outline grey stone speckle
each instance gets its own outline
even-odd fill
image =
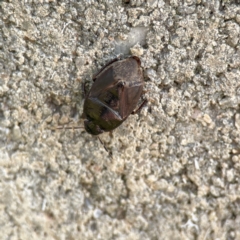
[[[157,239],[240,239],[240,212],[239,208],[240,190],[240,83],[240,51],[239,47],[240,27],[240,6],[235,1],[175,0],[104,0],[60,1],[48,0],[0,1],[0,8],[0,216],[1,239],[110,239],[132,239],[136,240]],[[113,58],[134,55],[139,57],[144,70],[147,104],[138,115],[132,115],[118,128],[111,133],[99,135],[104,145],[112,154],[112,159],[97,138],[86,133],[81,118],[84,99],[81,86],[86,81],[88,89],[92,83],[92,76]]]

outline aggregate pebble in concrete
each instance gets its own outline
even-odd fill
[[[240,77],[240,6],[238,1],[222,1],[188,0],[184,1],[142,0],[124,0],[40,1],[26,0],[22,1],[1,1],[0,6],[0,167],[0,225],[1,239],[145,239],[240,239]],[[145,74],[145,87],[148,104],[139,115],[130,116],[121,126],[111,133],[105,133],[100,136],[105,146],[113,154],[111,159],[97,138],[89,135],[81,128],[70,130],[53,130],[60,126],[83,126],[82,116],[83,97],[81,86],[85,81],[90,88],[93,74],[108,62],[118,56],[124,57],[135,55],[140,57]]]

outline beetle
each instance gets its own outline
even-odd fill
[[[115,59],[103,67],[93,78],[94,82],[90,90],[86,95],[83,110],[84,125],[85,129],[89,134],[98,135],[104,132],[111,131],[121,125],[128,117],[131,114],[137,113],[145,104],[148,100],[144,100],[141,105],[137,107],[139,100],[143,93],[144,80],[143,73],[141,66],[141,62],[139,58],[135,56],[132,56],[122,60]]]

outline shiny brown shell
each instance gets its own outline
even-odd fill
[[[85,98],[84,107],[83,111],[85,120],[84,123],[85,128],[88,133],[95,135],[115,129],[126,120],[129,115],[134,112],[135,107],[136,108],[140,98],[142,96],[144,83],[143,73],[140,60],[138,57],[133,56],[122,60],[115,60],[106,65],[99,73],[95,75],[93,79],[94,83]]]

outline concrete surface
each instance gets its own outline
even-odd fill
[[[178,0],[72,0],[58,1],[10,0],[0,2],[0,233],[0,240],[71,239],[135,240],[180,239],[240,239],[240,51],[239,47],[240,27],[240,1]],[[105,133],[100,136],[106,148],[114,155],[111,159],[96,137],[87,134],[83,128],[58,130],[58,126],[84,126],[81,118],[83,102],[82,83],[86,82],[90,87],[92,75],[108,62],[120,54],[123,58],[133,54],[140,57],[145,74],[145,96],[149,102],[139,115],[133,115],[111,134]]]

